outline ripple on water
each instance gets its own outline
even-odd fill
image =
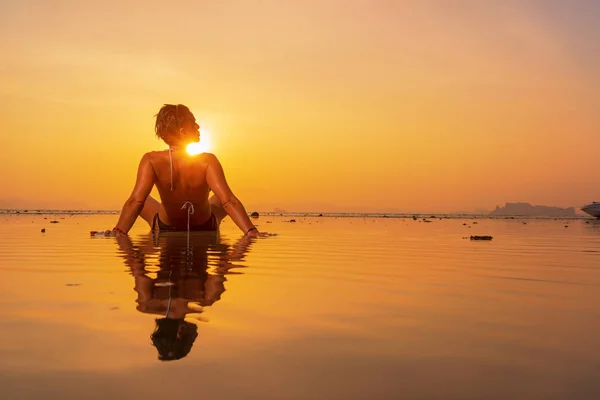
[[[272,216],[256,221],[280,236],[255,240],[242,239],[232,222],[224,222],[220,235],[184,235],[152,235],[138,222],[129,238],[89,238],[89,231],[114,224],[115,215],[72,216],[51,226],[42,216],[10,216],[0,228],[0,330],[4,339],[0,347],[0,375],[13,377],[0,381],[7,392],[32,397],[42,392],[64,397],[97,393],[99,399],[113,394],[109,381],[125,392],[130,385],[153,388],[149,396],[189,395],[189,380],[201,375],[205,382],[215,382],[228,375],[232,384],[213,392],[210,384],[202,387],[208,396],[274,398],[344,398],[549,398],[554,393],[569,393],[570,388],[586,386],[591,398],[600,397],[600,389],[592,373],[598,364],[593,349],[599,346],[600,230],[582,220],[570,221],[566,230],[564,221],[544,220],[519,221],[486,219],[434,219],[432,223],[420,223],[411,219],[298,217],[293,225],[286,216]],[[493,241],[483,243],[462,239],[471,234],[493,235]],[[182,359],[167,367],[157,362],[157,357]],[[169,388],[147,382],[170,381]]]

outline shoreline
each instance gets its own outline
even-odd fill
[[[346,213],[338,212],[258,212],[260,216],[277,217],[306,217],[329,218],[371,218],[427,220],[438,219],[528,219],[561,220],[595,220],[597,219],[587,215],[565,216],[548,216],[526,215],[501,215],[503,216],[484,214],[437,213],[370,213],[350,212]],[[117,215],[121,212],[118,210],[70,210],[38,209],[33,210],[27,209],[0,209],[0,214],[9,215]]]

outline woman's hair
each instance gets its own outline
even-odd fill
[[[169,145],[174,145],[173,137],[179,133],[179,129],[191,113],[188,107],[181,104],[174,105],[172,104],[165,104],[154,117],[156,117],[155,130],[156,136],[164,141]]]
[[[162,361],[177,360],[186,356],[190,351],[195,340],[198,335],[196,325],[180,319],[161,318],[156,320],[156,328],[151,337],[153,344],[158,351],[158,358]]]

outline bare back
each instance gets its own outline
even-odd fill
[[[112,232],[128,233],[138,216],[140,216],[153,227],[157,212],[161,222],[177,229],[185,230],[188,225],[188,208],[182,208],[188,201],[193,205],[194,213],[189,215],[189,226],[202,225],[213,217],[217,224],[226,216],[230,216],[234,223],[247,235],[261,235],[250,219],[243,205],[234,195],[226,180],[222,166],[214,154],[204,153],[194,156],[172,147],[170,151],[150,152],[144,155],[139,164],[136,181],[132,192],[123,207],[116,226]],[[161,197],[161,203],[152,198],[150,194],[155,185]],[[210,190],[215,194],[209,198]]]
[[[166,224],[177,227],[186,227],[188,219],[188,211],[181,207],[188,201],[194,205],[194,213],[190,215],[190,225],[199,225],[207,221],[211,215],[211,207],[208,200],[210,190],[206,177],[210,154],[206,153],[191,156],[184,152],[172,151],[172,171],[169,150],[146,153],[155,175],[155,183],[161,199],[161,205],[159,213],[160,219]]]

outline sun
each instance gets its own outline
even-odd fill
[[[212,149],[210,138],[210,133],[203,129],[200,129],[200,142],[193,143],[187,144],[186,150],[189,155],[196,155],[204,152],[208,152]]]

